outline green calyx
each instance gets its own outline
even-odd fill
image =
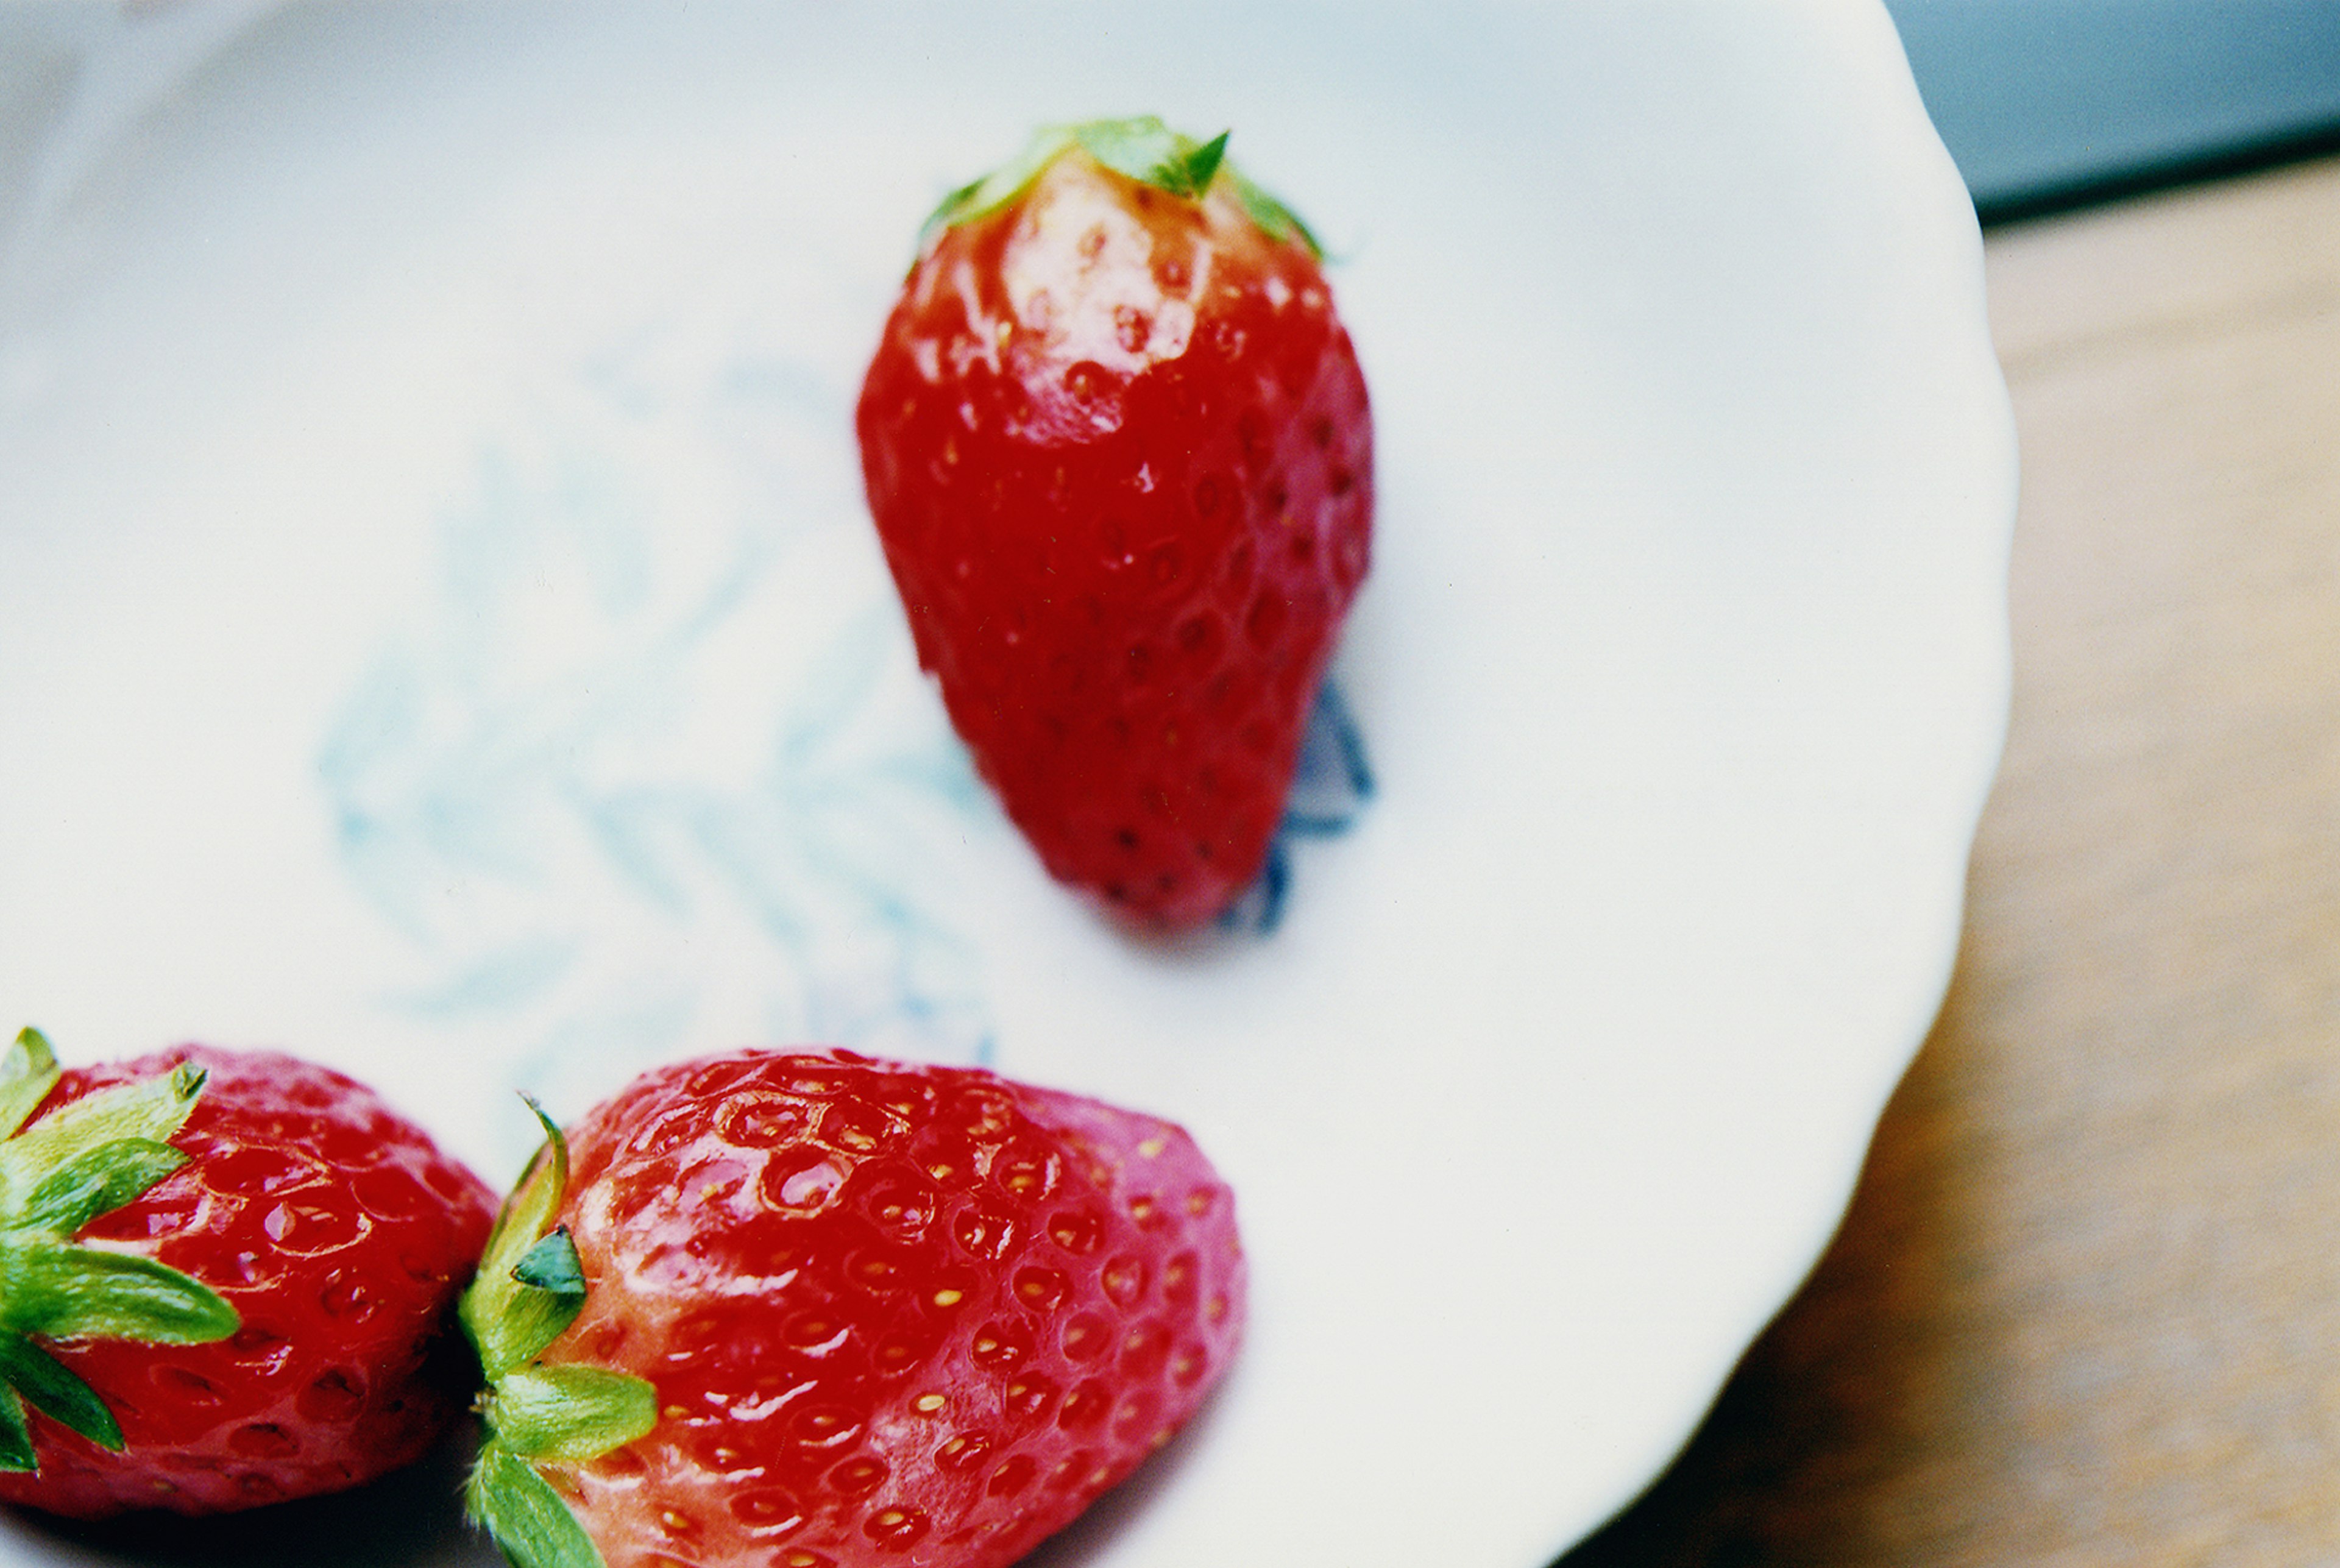
[[[538,1463],[580,1463],[599,1457],[649,1433],[659,1418],[655,1388],[643,1378],[584,1365],[543,1364],[538,1357],[576,1320],[586,1301],[587,1285],[579,1254],[566,1228],[554,1226],[569,1183],[568,1149],[560,1129],[530,1100],[547,1139],[501,1211],[459,1314],[490,1384],[479,1405],[488,1431],[466,1488],[467,1513],[491,1534],[514,1568],[607,1568],[597,1547],[538,1467]]]
[[[1106,168],[1182,199],[1199,202],[1223,173],[1252,221],[1277,242],[1300,243],[1320,259],[1323,252],[1310,231],[1288,207],[1224,160],[1230,132],[1203,143],[1169,129],[1157,116],[1145,116],[1043,127],[1014,159],[981,179],[949,194],[927,221],[918,238],[921,250],[940,232],[997,210],[1023,193],[1057,157],[1076,146]]]
[[[1224,161],[1229,131],[1204,144],[1170,130],[1155,116],[1143,116],[1125,120],[1087,122],[1071,128],[1072,138],[1095,160],[1115,172],[1185,199],[1199,200],[1207,191]]]
[[[0,1471],[28,1473],[37,1469],[25,1404],[106,1449],[120,1452],[124,1441],[116,1419],[94,1392],[35,1340],[119,1339],[151,1344],[196,1344],[225,1339],[241,1326],[237,1314],[221,1296],[188,1275],[137,1255],[72,1245],[71,1237],[92,1220],[131,1203],[188,1161],[166,1141],[183,1127],[204,1083],[203,1071],[185,1065],[156,1077],[100,1090],[26,1125],[62,1076],[53,1050],[41,1033],[27,1027],[0,1057]]]

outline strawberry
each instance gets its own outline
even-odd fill
[[[1229,1193],[1185,1134],[1172,1124],[970,1069],[888,1064],[849,1054],[747,1051],[654,1069],[590,1114],[565,1137],[547,1121],[548,1144],[508,1204],[462,1312],[491,1380],[485,1443],[468,1493],[472,1512],[522,1568],[861,1568],[876,1564],[994,1568],[1014,1562],[1129,1472],[1191,1414],[1233,1355],[1244,1315],[1244,1275]]]
[[[1014,164],[952,195],[934,216],[868,372],[856,415],[868,501],[919,654],[980,769],[1050,872],[1145,928],[1186,928],[1221,912],[1260,871],[1285,799],[1309,708],[1370,555],[1373,441],[1365,383],[1304,226],[1223,160],[1226,136],[1199,145],[1149,118],[1048,130]]]
[[[83,1518],[151,1507],[202,1514],[346,1488],[415,1459],[461,1411],[466,1376],[451,1312],[489,1229],[493,1199],[478,1180],[349,1077],[287,1057],[186,1046],[123,1064],[61,1072],[45,1039],[26,1029],[0,1067],[0,1499]]]

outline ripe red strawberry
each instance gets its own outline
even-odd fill
[[[451,1311],[487,1235],[493,1199],[480,1181],[349,1077],[284,1056],[185,1046],[127,1063],[60,1072],[45,1040],[26,1029],[0,1068],[0,1499],[83,1518],[146,1508],[207,1513],[346,1488],[416,1459],[462,1409],[467,1374]]]
[[[868,500],[924,666],[937,676],[955,728],[1050,872],[1142,924],[1175,928],[1206,919],[1231,903],[1260,869],[1285,800],[1309,709],[1370,552],[1373,443],[1365,384],[1305,228],[1222,160],[1226,136],[1200,146],[1145,118],[1048,131],[1016,163],[954,195],[935,216],[864,382],[857,420]]]
[[[463,1311],[493,1385],[470,1503],[516,1564],[568,1568],[870,1568],[874,1564],[996,1568],[1014,1562],[1125,1474],[1190,1415],[1233,1355],[1244,1315],[1244,1275],[1229,1193],[1185,1133],[1172,1124],[974,1070],[887,1064],[848,1054],[755,1051],[709,1057],[650,1072],[584,1118],[565,1142],[557,1131],[507,1208]]]

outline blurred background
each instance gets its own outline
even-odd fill
[[[2330,0],[1888,0],[1929,112],[1965,177],[1985,223],[2000,223],[2340,149],[2340,6]]]
[[[1983,218],[1992,326],[2019,425],[2024,478],[2011,568],[2015,686],[2006,756],[1972,855],[1960,958],[1943,1013],[1883,1118],[1849,1215],[1810,1280],[1755,1345],[1674,1466],[1560,1568],[2186,1564],[2263,1568],[2340,1561],[2340,5],[2328,0],[1889,0],[1922,93]]]

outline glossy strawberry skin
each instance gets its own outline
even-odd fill
[[[1057,158],[1024,195],[930,240],[893,311],[862,390],[857,420],[868,500],[924,667],[935,674],[955,726],[1048,871],[1141,924],[1176,929],[1211,918],[1258,873],[1281,814],[1310,705],[1370,556],[1373,446],[1365,382],[1314,253],[1298,237],[1274,238],[1253,221],[1225,174],[1198,203],[1126,178],[1073,150]]]
[[[416,1459],[465,1408],[471,1374],[451,1317],[493,1217],[493,1196],[475,1176],[438,1151],[425,1134],[347,1077],[283,1055],[185,1046],[130,1062],[66,1071],[34,1119],[101,1088],[162,1075],[183,1062],[207,1069],[203,1090],[174,1143],[191,1161],[136,1199],[84,1227],[82,1242],[144,1253],[212,1286],[237,1310],[243,1326],[230,1340],[164,1346],[122,1341],[52,1342],[46,1348],[100,1394],[120,1423],[127,1447],[114,1454],[35,1414],[36,1474],[0,1475],[0,1499],[82,1518],[154,1507],[191,1514],[227,1511],[351,1487]]]
[[[1073,1517],[1185,1422],[1234,1355],[1243,1319],[1244,1279],[1230,1194],[1185,1133],[1171,1124],[968,1070],[884,1064],[848,1055],[746,1052],[679,1065],[650,1074],[571,1129],[571,1183],[562,1210],[589,1282],[584,1313],[543,1358],[628,1372],[655,1384],[662,1418],[649,1435],[590,1463],[547,1471],[613,1568],[858,1568],[878,1564],[1001,1568]]]

